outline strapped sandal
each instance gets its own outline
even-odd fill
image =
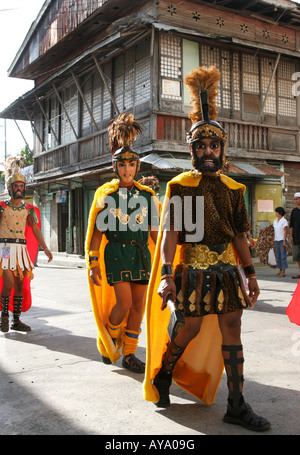
[[[125,356],[124,356],[122,360],[122,365],[123,367],[128,369],[133,372],[138,373],[144,373],[145,371],[145,363],[141,361],[133,354],[129,354]]]
[[[228,400],[227,411],[223,418],[223,422],[240,425],[252,431],[267,431],[271,426],[270,422],[263,417],[256,415],[249,404],[245,402],[241,390],[244,380],[242,373],[242,365],[244,361],[243,354],[243,347],[240,345],[228,345],[226,346],[222,345],[222,351],[229,353],[229,357],[223,355],[228,381],[229,395]],[[237,357],[240,351],[241,356]],[[233,387],[229,387],[231,383]]]
[[[15,321],[13,321],[10,328],[13,330],[17,331],[26,332],[31,331],[31,327],[25,324],[19,320]]]
[[[261,432],[270,429],[271,425],[269,421],[263,417],[256,415],[249,404],[244,402],[241,406],[235,408],[228,403],[227,412],[222,420],[227,423],[240,425],[250,430],[255,431]]]

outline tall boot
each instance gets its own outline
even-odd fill
[[[11,325],[11,329],[17,331],[26,332],[31,331],[31,327],[21,322],[20,318],[22,310],[23,296],[14,296],[13,299],[13,320]]]
[[[122,364],[123,367],[128,369],[133,372],[138,373],[145,373],[145,363],[138,359],[135,355],[138,343],[140,331],[136,331],[132,330],[126,328],[123,335],[122,346],[122,351],[123,355]]]
[[[1,296],[1,304],[2,308],[1,319],[1,331],[4,332],[8,332],[9,330],[9,306],[10,296]]]
[[[169,391],[172,381],[172,374],[175,366],[177,362],[182,355],[185,349],[185,347],[178,346],[174,341],[168,343],[167,349],[164,354],[162,362],[162,366],[158,373],[155,377],[153,383],[157,390],[159,394],[159,400],[156,404],[156,406],[161,407],[166,407],[170,405]]]
[[[244,361],[243,352],[243,347],[240,345],[227,345],[229,346],[222,345],[222,351],[227,377],[228,391],[229,389],[227,411],[223,419],[224,422],[240,425],[250,430],[257,431],[264,431],[270,428],[270,422],[263,417],[256,415],[249,404],[245,402],[242,392],[244,379],[243,374],[243,365]]]

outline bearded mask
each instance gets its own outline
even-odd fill
[[[220,141],[221,150],[219,158],[211,157],[215,164],[215,166],[209,170],[214,172],[221,169],[225,163],[225,153],[227,136],[222,126],[215,120],[218,115],[216,100],[218,93],[218,85],[220,78],[220,74],[216,67],[212,66],[208,68],[204,67],[200,67],[196,70],[192,70],[189,75],[185,78],[185,83],[188,87],[190,92],[193,109],[189,115],[192,122],[192,126],[187,136],[187,142],[190,144],[192,161],[194,168],[202,172],[205,171],[202,158],[198,158],[195,151],[195,143],[203,138],[216,139]]]

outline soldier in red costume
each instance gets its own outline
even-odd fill
[[[34,262],[38,251],[38,244],[42,247],[50,262],[53,258],[52,254],[47,247],[40,229],[39,210],[32,205],[24,202],[26,183],[26,178],[19,170],[19,166],[17,164],[15,173],[10,176],[7,180],[7,186],[10,197],[7,201],[0,201],[0,264],[1,316],[1,332],[8,332],[9,328],[9,310],[13,312],[13,320],[10,328],[17,331],[30,331],[31,327],[20,321],[20,316],[22,311],[26,311],[30,308],[31,304],[30,281],[33,277]],[[14,162],[18,163],[18,158]]]

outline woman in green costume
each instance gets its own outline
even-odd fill
[[[113,168],[117,178],[105,184],[97,190],[91,210],[86,246],[86,252],[88,260],[89,278],[90,289],[104,285],[103,275],[106,275],[107,284],[113,287],[114,293],[113,306],[109,294],[99,300],[98,296],[101,291],[96,289],[96,293],[91,296],[94,301],[96,320],[101,319],[100,324],[104,323],[105,328],[99,331],[98,344],[104,363],[114,362],[119,355],[110,355],[109,343],[105,341],[107,333],[118,350],[121,346],[123,355],[122,366],[138,373],[144,373],[146,365],[135,356],[144,310],[145,296],[151,268],[151,256],[149,248],[149,231],[152,240],[156,242],[159,219],[158,203],[152,190],[148,187],[140,184],[134,180],[139,170],[139,156],[131,147],[136,135],[141,133],[141,127],[134,119],[132,114],[122,114],[118,119],[113,121],[108,129],[113,160]],[[105,271],[101,260],[101,245],[105,242],[104,257]]]

